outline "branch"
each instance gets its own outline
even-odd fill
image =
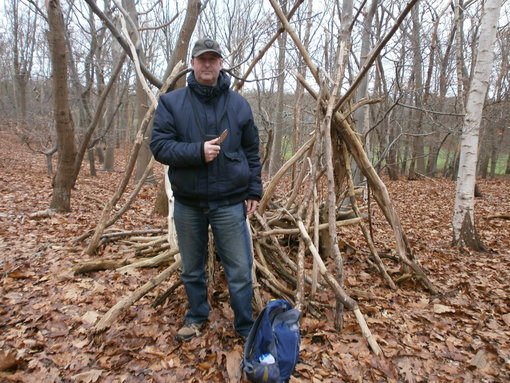
[[[138,28],[138,32],[153,30],[161,29],[166,27],[173,23],[177,18],[179,16],[179,12],[169,21],[161,25],[152,27],[146,27]]]
[[[132,40],[129,36],[129,34],[126,23],[126,19],[122,11],[119,16],[121,23],[122,29],[124,33],[127,38],[127,42],[129,46],[131,52],[131,56],[133,61],[135,65],[136,72],[138,76],[140,84],[141,84],[145,92],[151,101],[152,104],[157,104],[157,100],[155,96],[151,91],[148,86],[144,78],[141,66],[142,63],[138,55],[137,50]],[[130,20],[132,23],[132,19],[127,19]]]
[[[280,20],[283,25],[283,27],[288,33],[298,48],[303,59],[309,68],[311,73],[315,80],[318,85],[322,85],[321,84],[320,78],[318,70],[315,65],[314,65],[308,52],[300,40],[299,37],[290,25],[289,20],[285,15],[275,0],[269,0],[277,16]]]
[[[257,78],[253,80],[247,80],[245,74],[245,77],[242,77],[238,76],[233,73],[233,68],[229,68],[227,69],[223,69],[223,71],[227,73],[232,77],[243,82],[252,82],[270,80],[276,79],[284,74],[284,72],[279,73],[274,76],[259,78]]]
[[[131,176],[133,170],[148,126],[152,118],[157,106],[157,102],[150,104],[137,132],[134,144],[129,157],[125,172],[124,177],[119,184],[116,191],[109,201],[105,204],[98,224],[95,230],[92,238],[85,252],[88,254],[93,254],[96,250],[99,243],[100,237],[106,225],[111,212],[116,204],[120,199],[123,194]],[[174,68],[174,69],[161,88],[157,96],[158,97],[162,94],[166,93],[169,88],[175,83],[179,71],[183,65],[180,61]]]
[[[39,14],[44,18],[47,23],[48,21],[48,19],[46,15],[43,11],[34,0],[26,0],[32,5],[33,5],[38,14]]]
[[[298,161],[301,157],[315,142],[315,135],[307,142],[294,154],[292,158],[287,161],[278,171],[272,179],[270,183],[265,189],[265,191],[258,208],[258,211],[261,215],[266,208],[266,207],[273,194],[279,180],[294,163]]]
[[[259,231],[254,234],[254,238],[258,239],[262,237],[281,234],[289,235],[294,234],[299,234],[300,230],[298,228],[282,229],[284,228],[277,229],[273,229],[266,231]],[[354,218],[350,219],[336,221],[335,227],[338,227],[351,225],[359,223],[363,219],[359,217]],[[319,231],[326,230],[329,228],[329,223],[324,223],[317,226]],[[315,225],[310,227],[310,230],[315,229]]]
[[[499,215],[493,215],[486,218],[488,219],[503,219],[510,220],[510,214],[497,214]]]
[[[118,0],[113,0],[120,12],[121,23],[123,28],[124,35],[126,36],[128,44],[129,44],[132,52],[134,54],[131,44],[134,41],[130,36],[129,30],[128,30],[126,25],[121,21],[123,20],[128,22],[135,37],[134,40],[136,41],[135,52],[139,55],[138,51],[141,49],[141,40],[137,26],[126,10],[122,6]],[[130,42],[131,39],[131,43]]]
[[[402,23],[407,15],[419,0],[411,0],[408,4],[397,20],[392,28],[384,38],[376,45],[368,56],[356,78],[350,87],[344,95],[340,99],[335,106],[333,110],[333,114],[341,108],[347,100],[351,97],[352,93],[356,90],[362,80],[365,76],[380,53],[387,43],[399,28]]]
[[[133,57],[128,44],[121,34],[110,19],[101,11],[97,5],[94,0],[84,0],[90,7],[93,12],[100,18],[128,55],[132,60]],[[163,84],[162,81],[155,77],[143,63],[140,63],[141,70],[148,81],[157,88],[161,88]]]
[[[156,287],[178,269],[181,265],[180,257],[176,257],[175,262],[156,277],[151,279],[132,293],[131,295],[126,297],[113,306],[101,319],[95,326],[93,329],[93,334],[97,334],[102,332],[109,328],[116,319],[128,308],[135,302]]]
[[[286,29],[283,25],[275,34],[269,42],[260,50],[258,55],[251,63],[249,67],[244,74],[243,78],[235,85],[234,90],[239,91],[247,80],[246,79],[252,71],[255,66],[262,58],[269,49],[277,39]],[[293,7],[286,17],[286,20],[290,20],[304,0],[297,0]]]
[[[465,113],[459,114],[455,113],[451,113],[436,111],[431,110],[401,103],[397,101],[396,104],[397,105],[407,108],[421,111],[425,113],[441,115],[447,116],[464,117],[465,117]]]
[[[297,223],[304,240],[313,256],[314,260],[316,261],[320,272],[333,290],[335,294],[347,308],[353,311],[365,337],[375,355],[379,355],[382,351],[377,342],[373,337],[357,304],[353,299],[349,297],[328,270],[316,248],[312,242],[301,219],[297,219]]]
[[[99,98],[96,110],[92,120],[87,128],[79,149],[75,159],[73,179],[77,180],[81,168],[81,166],[86,150],[88,149],[91,138],[103,114],[103,110],[107,97],[109,94],[120,73],[124,63],[126,55],[122,54],[113,71],[107,86],[103,90]]]
[[[139,268],[157,267],[169,261],[179,252],[178,248],[170,250],[163,252],[163,253],[148,259],[146,259],[136,262],[131,263],[120,268],[119,269],[119,273],[130,269]]]

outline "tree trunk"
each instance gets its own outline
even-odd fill
[[[175,47],[173,51],[165,73],[164,78],[168,78],[174,67],[179,61],[186,62],[189,47],[191,38],[196,26],[201,9],[201,4],[200,0],[188,0],[185,19],[184,20],[175,43]],[[177,81],[174,89],[180,88],[185,86],[185,76]]]
[[[95,153],[94,148],[92,148],[87,150],[87,155],[89,163],[89,166],[90,176],[95,177],[97,176],[97,173],[95,163]]]
[[[419,2],[411,9],[412,21],[412,35],[411,42],[413,54],[413,70],[415,95],[414,96],[414,104],[417,109],[412,112],[411,115],[414,126],[410,129],[416,133],[412,140],[412,158],[410,166],[409,175],[409,179],[416,179],[419,174],[425,174],[424,153],[423,124],[423,98],[424,100],[422,65],[423,61],[420,34],[419,6]]]
[[[53,183],[53,193],[50,208],[60,211],[71,211],[71,190],[73,186],[72,182],[76,153],[76,149],[74,139],[74,126],[71,115],[68,96],[67,52],[65,38],[65,27],[61,8],[59,0],[47,0],[46,4],[48,15],[49,31],[48,35],[51,54],[52,66],[52,73],[54,97],[54,110],[57,134],[58,158],[57,171]]]
[[[105,155],[102,170],[106,172],[114,172],[115,154],[115,149],[117,141],[117,129],[119,125],[119,118],[115,118],[121,106],[122,90],[117,82],[113,84],[108,101],[107,113],[105,113],[104,124],[105,124],[104,129]],[[123,54],[122,48],[117,40],[113,40],[111,44],[113,62],[118,62]],[[105,2],[105,9],[111,9],[109,2]]]
[[[502,136],[502,132],[499,131],[499,129],[495,128],[490,130],[494,131],[492,136],[491,134],[490,141],[490,160],[489,164],[490,166],[490,170],[489,174],[491,179],[494,179],[496,175],[499,147],[497,140],[499,139],[500,140]]]
[[[161,182],[158,187],[158,189],[155,202],[154,201],[153,213],[154,213],[161,216],[166,217],[169,215],[168,201],[168,197],[166,193],[165,187],[165,183]]]
[[[345,76],[351,44],[351,36],[349,27],[352,23],[353,19],[353,0],[344,0],[342,4],[341,21],[342,25],[338,47],[336,71],[332,92],[333,97],[329,100],[327,109],[324,120],[321,125],[321,134],[324,138],[323,145],[326,158],[326,171],[328,182],[328,194],[327,198],[328,218],[329,225],[336,222],[336,212],[339,201],[337,201],[336,195],[338,191],[343,190],[342,185],[345,179],[346,171],[346,167],[340,164],[339,157],[342,156],[342,147],[338,138],[336,129],[332,129],[331,124],[335,101],[335,97],[341,88]],[[335,265],[337,282],[340,286],[344,286],[344,272],[343,259],[339,249],[336,230],[336,226],[329,226],[328,234],[329,234]],[[335,328],[339,330],[343,329],[343,324],[344,304],[337,296],[335,311],[334,324]],[[349,159],[341,162],[347,162]]]
[[[279,50],[278,57],[278,66],[277,73],[278,77],[277,82],[276,121],[275,120],[273,139],[269,163],[269,176],[273,177],[283,164],[282,144],[282,140],[284,128],[284,115],[283,111],[284,107],[284,96],[285,94],[284,89],[285,77],[284,75],[285,67],[287,33],[283,32],[278,39],[278,46]],[[287,0],[280,0],[284,13],[287,14]]]
[[[485,124],[481,123],[485,125],[485,129],[481,129],[481,131],[484,131],[484,134],[482,133],[481,143],[487,150],[485,150],[480,153],[480,157],[478,161],[477,173],[480,178],[485,179],[487,178],[488,167],[492,151],[487,149],[492,145],[491,135],[493,134],[490,124]]]
[[[464,113],[464,108],[466,92],[468,88],[469,80],[467,73],[463,48],[464,46],[464,33],[463,35],[464,27],[464,0],[454,0],[455,26],[456,54],[456,64],[457,86],[457,102],[459,103],[460,113]]]
[[[140,65],[145,65],[146,58],[142,48],[142,44],[137,29],[139,27],[138,16],[134,0],[122,0],[123,5],[126,9],[132,22],[128,22],[129,36],[136,48]],[[149,101],[144,89],[142,82],[145,82],[145,78],[139,78],[137,75],[136,96],[136,120],[138,125],[142,121],[148,109],[148,103]],[[146,135],[139,152],[136,164],[135,175],[136,181],[140,180],[152,156],[149,146],[149,137]],[[149,180],[153,177],[149,176]]]
[[[399,170],[398,172],[399,167],[397,161],[398,161],[397,148],[397,143],[393,144],[394,140],[396,140],[396,133],[397,128],[395,124],[390,124],[388,128],[388,134],[387,136],[388,140],[387,144],[392,146],[388,149],[387,162],[387,167],[388,175],[391,180],[395,181],[399,180]]]
[[[195,29],[201,7],[200,0],[188,0],[186,15],[182,25],[171,57],[168,64],[165,74],[165,78],[168,77],[177,63],[181,61],[186,62],[189,47],[192,34]],[[156,200],[154,204],[154,212],[162,216],[169,216],[169,200],[165,188],[165,182],[161,182],[158,192]],[[185,87],[185,78],[184,76],[176,82],[175,89]],[[149,127],[149,131],[148,135],[150,136],[152,127]],[[164,177],[167,177],[165,173]]]
[[[12,12],[9,20],[11,23],[13,43],[13,53],[12,51],[13,63],[15,92],[16,110],[18,119],[22,124],[26,122],[27,112],[27,86],[31,76],[31,72],[33,64],[33,56],[35,51],[34,47],[36,42],[35,36],[38,18],[38,14],[34,11],[31,20],[31,10],[26,16],[25,24],[19,14],[19,8],[20,2],[16,0],[11,0],[11,7],[8,11]]]
[[[371,44],[370,40],[372,35],[372,26],[375,13],[379,4],[380,0],[372,0],[368,10],[365,15],[363,22],[363,33],[361,38],[362,42],[360,53],[360,66],[363,66],[370,51]],[[358,133],[362,134],[367,130],[369,125],[368,116],[369,104],[356,110],[354,114],[354,121],[356,125],[356,129]],[[369,76],[365,76],[362,80],[356,92],[356,102],[366,97],[367,93]],[[354,178],[354,184],[357,185],[361,184],[363,177],[357,166],[357,162],[353,161],[351,165]],[[370,147],[366,144],[365,142],[365,147]]]
[[[478,49],[473,76],[466,103],[466,112],[461,139],[461,145],[454,212],[452,220],[453,232],[453,245],[464,245],[476,250],[481,250],[485,248],[477,236],[474,217],[474,191],[476,180],[476,167],[478,156],[478,150],[479,136],[482,113],[488,86],[494,53],[492,49],[495,41],[498,21],[501,5],[501,0],[486,0],[480,26],[480,35],[478,43]]]
[[[293,122],[293,129],[292,154],[294,154],[299,148],[302,143],[304,132],[303,132],[301,120],[303,115],[304,99],[304,88],[300,82],[296,82],[295,98]],[[304,46],[308,51],[310,40],[310,33],[312,25],[313,4],[313,0],[308,0],[307,19],[303,41]],[[306,66],[302,58],[299,57],[298,71],[302,76],[306,77]],[[295,171],[295,167],[292,170],[292,185],[295,186],[297,181]]]

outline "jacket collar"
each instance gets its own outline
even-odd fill
[[[220,71],[217,84],[213,86],[204,85],[197,82],[194,75],[193,71],[187,76],[187,81],[188,85],[193,92],[200,98],[207,102],[208,102],[217,97],[228,90],[230,86],[230,77],[226,75],[225,71]]]

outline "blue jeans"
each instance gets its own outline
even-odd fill
[[[182,261],[182,270],[181,275],[188,299],[189,307],[184,319],[191,322],[202,322],[207,320],[210,308],[207,299],[207,285],[205,267],[207,260],[208,236],[208,227],[211,226],[216,248],[225,272],[229,290],[230,303],[234,313],[234,326],[237,333],[247,336],[254,322],[252,315],[252,282],[251,269],[253,264],[250,239],[246,220],[244,203],[212,209],[188,206],[175,201],[174,210],[174,219],[178,243]]]

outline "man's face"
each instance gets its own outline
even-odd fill
[[[194,71],[195,78],[200,84],[212,86],[216,85],[220,70],[222,69],[223,60],[214,52],[208,52],[196,57],[191,59],[191,65]]]

